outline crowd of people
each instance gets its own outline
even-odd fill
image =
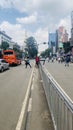
[[[54,61],[58,61],[56,62],[60,63],[64,62],[65,66],[69,66],[70,59],[70,55],[61,56],[57,57],[54,57],[54,56],[50,58],[51,57],[47,57],[43,58],[44,60],[40,60],[43,59],[41,58],[37,55],[36,54],[35,61],[35,66],[38,67],[39,67],[40,62],[42,61],[43,65],[44,65],[46,61],[49,62],[53,63]],[[24,58],[25,63],[25,67],[26,69],[29,65],[30,68],[32,68],[30,61],[30,60],[29,56],[28,56]]]

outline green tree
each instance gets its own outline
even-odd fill
[[[15,52],[18,59],[22,58],[22,54],[23,52],[15,45],[14,44],[13,49]]]
[[[38,51],[38,48],[37,43],[34,37],[31,37],[27,38],[25,42],[26,43],[25,54],[27,52],[28,55],[32,58],[33,58],[37,55]]]
[[[8,42],[4,41],[2,41],[1,46],[0,45],[1,49],[5,50],[9,48],[9,46]]]
[[[41,53],[41,56],[44,57],[49,57],[50,55],[51,49],[47,48],[49,49],[47,49]]]
[[[64,41],[63,46],[65,53],[68,53],[70,50],[70,42],[65,42]]]

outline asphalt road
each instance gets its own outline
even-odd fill
[[[25,68],[24,63],[22,65],[15,67],[10,67],[10,70],[5,71],[2,73],[0,73],[0,130],[15,130],[19,117],[23,103],[23,101],[25,98],[25,96],[29,82],[30,77],[32,70],[33,66],[32,68],[28,67],[27,69]],[[32,129],[39,130],[53,130],[53,126],[49,110],[48,109],[48,108],[45,96],[44,97],[44,92],[42,86],[42,82],[38,74],[37,69],[35,69],[33,85],[31,89],[32,89],[31,93],[30,102],[31,106],[30,104],[28,108],[28,113],[29,113],[27,125],[26,130],[34,130]],[[61,64],[61,63],[54,62],[54,63],[49,62],[49,63],[46,61],[44,66],[48,71],[54,78],[59,84],[62,88],[73,101],[73,64],[69,64],[71,65],[69,67],[65,67],[64,63]]]
[[[70,63],[69,68],[67,65],[66,68],[64,63],[53,62],[55,63],[49,62],[49,63],[46,61],[44,66],[48,71],[54,78],[65,92],[70,98],[73,102],[73,63]]]
[[[10,70],[5,71],[2,73],[0,73],[0,130],[15,130],[18,120],[22,106],[24,98],[25,98],[26,91],[28,86],[29,81],[32,70],[32,68],[28,67],[27,69],[25,68],[24,63],[22,65],[14,67],[10,67]]]

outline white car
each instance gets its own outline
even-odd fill
[[[2,72],[7,69],[9,69],[9,63],[7,63],[4,59],[0,59],[0,72]]]

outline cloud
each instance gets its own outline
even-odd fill
[[[39,44],[38,49],[39,47],[39,51],[43,51],[48,48],[48,29],[47,28],[41,29],[43,28],[40,28],[37,30],[36,31],[34,34],[35,39],[37,39],[37,44]],[[46,43],[44,46],[43,42],[47,42]]]
[[[48,40],[48,32],[47,28],[42,29],[42,28],[37,29],[36,32],[33,33],[29,31],[28,33],[24,28],[23,30],[23,27],[19,24],[14,25],[9,23],[10,22],[5,21],[0,25],[1,31],[5,31],[7,35],[11,37],[14,42],[16,42],[22,46],[23,45],[24,45],[25,38],[30,36],[34,36],[36,40],[39,45],[39,51],[41,51],[45,50],[48,46],[46,43],[46,45],[43,45],[44,40],[47,44],[48,41],[47,38]]]
[[[28,15],[24,17],[25,16],[19,17],[17,16],[15,25],[12,25],[11,23],[4,21],[3,22],[0,26],[0,27],[13,37],[14,40],[19,42],[21,44],[23,43],[25,35],[25,30],[27,25],[29,30],[30,29],[32,29],[27,31],[28,35],[32,35],[35,36],[35,37],[39,43],[43,42],[44,41],[48,41],[48,33],[51,32],[55,32],[56,29],[61,25],[65,26],[68,31],[70,37],[71,23],[71,12],[73,9],[73,0],[60,0],[62,1],[56,0],[23,0],[25,1],[17,0],[0,0],[0,7],[3,8],[14,8],[20,12],[22,15],[22,13],[26,13]],[[33,29],[34,27],[35,29]],[[32,31],[34,30],[34,32]]]
[[[23,45],[24,44],[25,34],[25,28],[24,30],[20,24],[18,24],[14,25],[9,23],[6,21],[4,21],[0,26],[1,30],[6,32],[7,35],[11,37],[12,37],[13,41],[19,43],[17,44]]]
[[[1,0],[3,1],[0,0],[1,2],[0,1],[0,6],[4,8],[8,8],[9,6],[9,8],[13,6],[13,7],[17,9],[21,12],[25,12],[25,11],[29,13],[30,13],[36,10],[38,13],[41,12],[46,12],[46,13],[51,15],[52,13],[52,15],[55,14],[55,17],[60,11],[60,15],[65,12],[71,11],[73,8],[73,1],[72,0],[66,1],[68,0],[60,0],[62,1],[56,0],[42,0],[44,1],[40,0],[31,0],[33,1],[29,0],[27,0],[29,1],[25,0],[21,2],[21,0],[13,0],[15,1],[11,0]]]
[[[10,8],[14,5],[13,4],[12,0],[1,0],[3,1],[0,0],[0,7],[3,8]]]
[[[52,21],[55,25],[57,23],[62,19],[66,17],[67,17],[68,14],[69,16],[73,8],[73,2],[72,0],[66,1],[68,0],[60,0],[62,1],[56,0],[42,0],[44,1],[40,0],[31,0],[33,1],[29,0],[25,0],[21,2],[21,0],[13,0],[15,1],[11,0],[2,0],[4,1],[0,2],[0,6],[4,8],[12,8],[12,7],[18,10],[22,13],[23,12],[28,12],[26,13],[30,16],[27,18],[28,17],[24,18],[17,18],[17,22],[18,20],[20,23],[20,19],[23,24],[23,20],[26,24],[26,20],[28,24],[28,19],[32,19],[30,18],[33,17],[32,20],[33,18],[33,23],[36,19],[36,17],[31,15],[34,13],[32,12],[37,12],[40,22],[45,25],[48,24],[48,20],[51,24]]]
[[[37,18],[36,15],[32,15],[25,17],[21,18],[17,18],[16,20],[18,23],[25,24],[32,24],[37,22]]]

